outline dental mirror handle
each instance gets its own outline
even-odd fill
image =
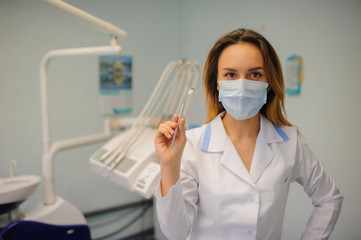
[[[172,141],[171,145],[170,150],[172,150],[176,135],[178,130],[180,119],[182,118],[184,107],[184,103],[182,103],[181,108],[181,109],[177,123],[177,127],[176,127],[174,135]]]
[[[194,91],[194,88],[190,88],[186,93],[183,100],[180,111],[179,116],[177,123],[177,127],[176,127],[174,135],[172,141],[170,149],[171,151],[172,149],[176,135],[178,130],[180,119],[182,118],[185,104],[186,102],[187,96],[191,95]]]

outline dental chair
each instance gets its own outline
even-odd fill
[[[47,239],[56,240],[91,240],[91,237],[89,227],[86,225],[54,225],[33,221],[29,221],[19,220],[9,224],[5,228],[0,231],[0,240],[21,240],[26,239],[49,240]]]

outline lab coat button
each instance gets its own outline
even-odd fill
[[[255,198],[254,200],[254,197],[252,197],[248,200],[250,200],[250,202],[254,202]]]
[[[248,235],[251,235],[252,233],[252,231],[248,231]]]

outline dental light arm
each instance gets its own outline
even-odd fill
[[[118,55],[121,51],[121,47],[118,45],[117,40],[126,38],[126,32],[113,25],[91,15],[85,12],[59,0],[38,0],[69,14],[85,22],[95,28],[103,32],[112,36],[111,42],[110,46],[104,46],[64,49],[52,50],[46,53],[41,60],[40,69],[41,93],[42,122],[43,138],[43,156],[42,163],[44,180],[45,194],[45,199],[44,204],[49,205],[54,204],[56,201],[53,160],[56,153],[60,150],[105,140],[111,137],[111,132],[108,121],[105,121],[104,132],[87,136],[79,137],[51,142],[49,110],[48,83],[48,67],[51,60],[55,57],[102,55]]]
[[[94,16],[84,11],[64,2],[60,0],[37,0],[44,3],[52,7],[70,15],[84,22],[94,28],[107,34],[115,36],[118,40],[122,40],[126,38],[126,34],[127,35],[125,31],[113,25]]]

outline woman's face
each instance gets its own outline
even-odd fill
[[[265,74],[264,64],[263,57],[259,49],[254,45],[246,42],[242,42],[242,43],[231,45],[225,48],[221,54],[219,58],[218,65],[218,74],[217,79],[218,81],[227,80],[245,79],[250,80],[265,82],[267,81]],[[219,91],[219,86],[217,81],[217,88]]]

